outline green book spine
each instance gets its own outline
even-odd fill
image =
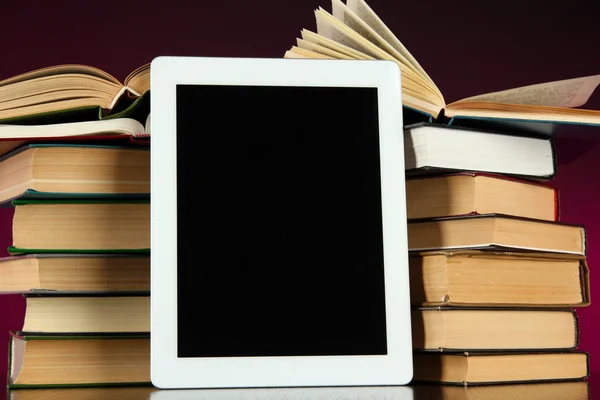
[[[147,199],[114,199],[50,199],[46,200],[38,199],[16,199],[11,202],[15,206],[19,206],[37,204],[149,204],[151,200]]]
[[[19,248],[12,246],[8,246],[8,252],[12,255],[20,255],[37,253],[44,254],[64,253],[73,254],[84,254],[82,253],[91,254],[150,254],[150,248],[144,249],[73,249],[69,250],[59,249],[29,249]]]

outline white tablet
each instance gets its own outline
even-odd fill
[[[412,367],[400,69],[390,61],[158,57],[151,64],[152,195],[151,375],[153,384],[161,388],[213,388],[402,385],[411,381]]]

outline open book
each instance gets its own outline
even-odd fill
[[[66,64],[43,68],[25,73],[0,81],[0,119],[4,122],[26,117],[42,114],[54,114],[65,111],[92,108],[100,119],[108,115],[114,114],[127,108],[141,98],[143,94],[149,91],[150,85],[150,65],[146,64],[131,72],[123,83],[105,71],[91,66],[74,64]]]
[[[452,123],[454,119],[499,119],[503,121],[525,121],[555,123],[572,123],[600,125],[600,111],[573,108],[585,104],[600,82],[599,75],[539,84],[475,96],[447,104],[440,90],[418,62],[364,0],[347,0],[346,5],[340,0],[332,0],[332,14],[321,8],[315,10],[317,33],[306,29],[302,30],[296,44],[285,53],[284,58],[383,60],[388,60],[398,63],[402,73],[403,106],[426,115],[431,120]]]
[[[93,142],[101,141],[105,143],[112,142],[129,142],[135,145],[149,145],[150,131],[150,118],[149,113],[144,124],[133,118],[118,118],[96,121],[87,121],[66,123],[31,125],[0,124],[0,158],[11,151],[27,143],[44,142]]]

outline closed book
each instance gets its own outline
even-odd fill
[[[537,252],[522,252],[479,250],[454,250],[410,253],[409,267],[411,303],[416,306],[506,307],[559,308],[586,307],[590,304],[589,272],[585,256],[555,253]]]
[[[500,214],[537,219],[552,221],[557,221],[559,213],[558,189],[536,181],[510,178],[506,176],[463,172],[454,174],[448,174],[440,176],[416,177],[406,179],[407,219],[420,219],[478,214]]]
[[[404,138],[405,167],[407,176],[414,176],[461,171],[483,172],[508,175],[540,180],[551,180],[556,173],[556,154],[553,141],[550,137],[521,136],[497,133],[465,128],[451,127],[445,125],[425,124],[417,124],[405,127]]]
[[[127,292],[117,293],[113,292],[95,293],[67,293],[61,292],[53,293],[26,294],[26,307],[24,323],[21,334],[26,335],[44,334],[49,335],[85,335],[135,333],[150,333],[150,297],[148,292]]]
[[[71,253],[44,253],[4,257],[0,257],[0,293],[68,292],[95,292],[150,291],[150,256],[146,254],[103,254]]]
[[[568,352],[506,353],[467,352],[463,353],[447,353],[417,352],[413,354],[414,370],[413,381],[462,385],[475,385],[509,383],[583,380],[589,376],[589,354],[581,351],[572,351]]]
[[[46,144],[26,144],[0,159],[0,203],[17,198],[51,198],[72,197],[76,198],[131,197],[149,198],[150,189],[150,156],[149,147],[132,147],[73,144]]]
[[[113,200],[14,200],[14,214],[12,224],[12,242],[8,252],[12,254],[35,253],[62,253],[66,252],[97,253],[150,252],[150,207],[149,200]]]
[[[149,115],[141,122],[133,118],[124,117],[105,120],[66,122],[61,123],[52,121],[42,124],[0,124],[0,156],[3,156],[18,148],[27,144],[39,143],[56,144],[62,143],[67,144],[87,143],[92,144],[108,144],[146,147],[150,145]]]
[[[413,349],[424,351],[489,351],[574,350],[578,344],[578,331],[577,316],[575,312],[567,309],[549,310],[520,309],[516,308],[504,309],[447,308],[418,308],[411,311]]]
[[[444,249],[477,248],[522,250],[544,252],[553,252],[586,255],[586,232],[584,226],[496,214],[485,214],[409,221],[408,226],[408,251],[419,251]]]
[[[148,335],[108,336],[22,336],[12,332],[9,350],[9,388],[30,387],[106,386],[113,385],[150,385],[150,341]]]

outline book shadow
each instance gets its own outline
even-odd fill
[[[559,173],[562,166],[570,164],[574,162],[588,153],[593,150],[597,152],[597,148],[600,143],[600,136],[597,131],[590,127],[573,125],[562,127],[556,131],[553,137],[557,155],[557,161]]]

